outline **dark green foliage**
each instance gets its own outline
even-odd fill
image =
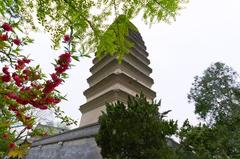
[[[214,125],[210,127],[204,124],[200,124],[196,126],[192,126],[188,123],[185,123],[183,127],[181,129],[179,134],[181,141],[180,143],[182,152],[191,154],[196,159],[239,159],[240,157],[240,114],[238,114],[238,117],[233,120],[229,121],[227,121],[224,123],[218,124],[214,124]]]
[[[236,72],[231,68],[222,63],[217,62],[209,67],[204,73],[202,77],[197,76],[194,83],[189,95],[189,99],[194,102],[195,106],[195,113],[199,115],[205,122],[204,124],[200,124],[196,126],[191,126],[188,121],[185,122],[179,133],[181,149],[182,152],[189,153],[193,155],[197,159],[240,159],[240,97],[239,93],[240,89],[239,78]]]
[[[237,73],[231,68],[222,63],[218,62],[209,67],[204,73],[202,77],[196,76],[194,81],[193,86],[190,91],[190,93],[188,97],[190,101],[192,101],[195,105],[195,113],[199,115],[203,119],[207,119],[209,123],[222,120],[231,116],[233,111],[240,108],[240,100],[239,96],[240,88],[239,77]]]
[[[158,107],[161,103],[148,102],[146,98],[142,95],[133,98],[129,98],[128,101],[127,106],[120,102],[113,104],[107,104],[106,112],[103,112],[103,115],[99,118],[100,128],[98,135],[96,136],[96,140],[97,144],[101,147],[101,153],[104,158],[119,159],[166,159],[173,158],[175,154],[173,149],[168,146],[166,142],[166,137],[175,134],[177,128],[177,124],[172,120],[168,121],[163,119],[167,113],[163,114],[158,113]]]

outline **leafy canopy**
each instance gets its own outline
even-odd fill
[[[20,16],[21,20],[18,22],[25,25],[28,30],[39,28],[36,22],[41,24],[47,32],[51,33],[54,48],[58,48],[62,36],[67,32],[72,31],[72,35],[75,40],[72,44],[74,51],[79,51],[80,55],[96,52],[99,47],[101,51],[97,54],[110,53],[120,54],[119,58],[121,58],[125,52],[126,45],[123,45],[121,39],[126,33],[124,28],[126,20],[130,20],[140,14],[145,22],[149,24],[162,21],[169,22],[175,19],[178,12],[188,0],[149,0],[145,1],[141,0],[130,0],[126,1],[118,0],[56,0],[53,1],[49,0],[22,0],[20,1],[4,0],[0,2],[0,12],[4,18],[7,12],[11,16]],[[118,17],[120,15],[125,15],[126,19],[123,18],[119,19],[117,33],[109,31],[107,35],[103,33],[109,28],[109,21]],[[106,43],[106,41],[111,40],[111,38],[119,38],[113,43]],[[117,47],[118,45],[121,51],[119,53]]]

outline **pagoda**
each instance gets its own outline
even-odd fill
[[[80,123],[80,127],[95,123],[97,123],[99,117],[103,111],[107,108],[105,107],[106,103],[112,103],[118,101],[127,102],[128,96],[134,96],[142,92],[149,100],[153,100],[156,96],[156,94],[151,88],[154,82],[152,78],[149,76],[152,72],[152,70],[149,66],[150,62],[148,58],[148,52],[146,51],[146,47],[142,38],[139,32],[135,29],[129,29],[127,39],[133,43],[133,47],[130,48],[128,52],[123,58],[121,64],[118,62],[118,58],[115,56],[104,55],[101,59],[95,58],[93,60],[93,66],[89,69],[92,74],[87,80],[89,87],[84,93],[86,99],[86,103],[80,106],[80,110],[82,114]]]

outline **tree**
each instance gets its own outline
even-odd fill
[[[197,76],[190,91],[189,98],[195,105],[195,113],[200,116],[201,119],[204,119],[204,123],[201,123],[196,126],[191,126],[189,122],[186,120],[179,132],[180,142],[182,152],[189,153],[197,159],[225,159],[229,158],[234,159],[238,159],[240,156],[240,98],[239,94],[240,88],[239,77],[237,73],[230,67],[222,63],[217,62],[205,70],[202,77]]]
[[[6,22],[1,25],[0,32],[0,50],[1,54],[0,59],[4,65],[0,74],[0,146],[0,153],[1,157],[6,155],[15,156],[24,154],[22,150],[27,150],[29,145],[25,142],[31,134],[41,135],[38,130],[34,128],[37,117],[33,115],[34,110],[44,110],[48,109],[53,111],[57,117],[68,124],[74,123],[75,121],[63,115],[63,113],[57,105],[62,99],[65,99],[56,89],[63,81],[66,77],[65,73],[70,67],[71,59],[74,54],[69,53],[68,50],[59,57],[54,65],[55,69],[55,72],[51,74],[51,78],[49,80],[42,72],[39,66],[32,66],[31,63],[32,60],[20,53],[21,46],[26,45],[31,41],[27,38],[19,36],[15,27]],[[70,39],[65,36],[64,41],[70,48]]]
[[[239,77],[237,73],[230,67],[222,63],[217,62],[204,71],[203,77],[196,76],[192,87],[188,96],[189,100],[195,104],[195,113],[198,114],[200,118],[206,120],[209,124],[220,121],[220,120],[224,120],[232,116],[233,112],[239,111],[240,107],[240,100],[239,96],[240,88]]]
[[[187,154],[193,156],[193,157],[189,159],[227,159],[229,158],[234,159],[238,159],[240,156],[240,120],[239,115],[230,121],[228,120],[224,123],[219,124],[215,124],[211,126],[204,124],[200,124],[196,126],[192,126],[187,122],[185,122],[179,133],[180,141],[180,146],[179,151],[183,154]]]
[[[166,137],[173,135],[177,129],[177,123],[172,120],[168,121],[163,119],[169,111],[162,113],[162,114],[158,112],[158,107],[161,103],[148,102],[146,98],[142,95],[134,97],[129,97],[127,104],[125,105],[121,102],[106,105],[106,112],[103,112],[99,119],[100,129],[96,139],[97,144],[101,147],[101,153],[104,158],[139,159],[147,159],[160,158],[166,159],[174,157],[174,150],[167,145]]]

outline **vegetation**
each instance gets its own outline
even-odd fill
[[[195,106],[195,112],[201,119],[205,120],[206,123],[211,124],[217,123],[232,117],[233,112],[239,111],[240,97],[239,99],[240,89],[239,76],[233,69],[223,63],[217,62],[209,67],[208,69],[204,71],[204,75],[202,77],[196,76],[194,81],[193,86],[188,97],[190,101],[194,102]]]
[[[132,46],[130,43],[126,43],[122,41],[128,33],[128,29],[130,25],[129,20],[141,14],[144,20],[149,24],[162,21],[168,22],[175,18],[176,14],[186,1],[182,0],[166,0],[160,1],[156,0],[142,1],[128,1],[112,0],[108,1],[102,0],[58,0],[54,1],[44,0],[35,0],[31,1],[25,0],[1,0],[0,4],[0,58],[2,71],[0,73],[0,157],[7,156],[17,157],[22,157],[30,144],[24,144],[29,137],[45,133],[35,129],[36,121],[36,117],[33,112],[35,109],[40,110],[52,110],[58,118],[69,125],[76,122],[65,116],[57,105],[60,101],[66,98],[56,89],[67,77],[67,70],[71,68],[73,59],[79,62],[79,58],[96,52],[98,57],[105,54],[116,55],[121,59],[126,52],[126,49]],[[34,41],[27,34],[32,31],[37,31],[42,27],[52,35],[53,48],[58,49],[61,45],[65,48],[63,53],[55,61],[53,65],[55,70],[49,79],[42,71],[38,64],[36,67],[31,64],[31,56],[26,56],[21,53],[22,47]],[[109,27],[108,23],[110,23],[112,16],[115,20],[115,24]],[[23,143],[22,139],[25,139]]]
[[[158,103],[152,102],[148,102],[146,98],[142,95],[133,98],[129,98],[127,103],[125,106],[123,102],[118,102],[114,104],[107,104],[106,113],[104,111],[102,116],[99,118],[100,128],[98,135],[97,134],[96,139],[97,144],[101,147],[101,153],[104,158],[139,159],[157,158],[162,159],[174,158],[174,150],[167,145],[166,137],[169,137],[175,133],[177,129],[177,125],[175,121],[172,120],[168,121],[164,119],[165,116],[169,111],[161,113],[158,112],[158,107],[160,106],[160,102]]]
[[[67,78],[67,70],[71,68],[73,59],[77,61],[83,56],[89,56],[89,53],[95,53],[99,58],[105,54],[116,55],[121,59],[132,44],[123,40],[128,34],[128,28],[134,29],[129,20],[140,14],[147,25],[162,21],[169,22],[175,19],[178,12],[188,0],[151,0],[145,1],[131,0],[127,1],[113,0],[58,0],[54,1],[44,0],[1,0],[0,5],[0,59],[1,63],[0,82],[0,157],[9,156],[22,158],[29,146],[27,139],[33,136],[45,135],[45,132],[34,128],[37,117],[33,115],[34,109],[41,110],[51,109],[63,122],[70,124],[75,123],[70,118],[66,117],[57,105],[60,101],[66,99],[56,88]],[[126,108],[122,102],[107,105],[107,110],[100,119],[101,128],[96,138],[98,144],[102,149],[102,155],[106,158],[173,158],[183,159],[187,158],[206,159],[236,159],[240,158],[240,112],[239,108],[240,92],[239,76],[233,69],[222,63],[215,63],[208,68],[201,77],[196,77],[189,95],[189,100],[195,104],[195,112],[202,121],[199,125],[193,126],[186,120],[181,128],[177,130],[177,123],[172,120],[168,121],[164,119],[168,112],[158,113],[158,103],[148,101],[142,95],[135,98],[130,98]],[[21,53],[22,47],[34,41],[26,35],[31,31],[37,31],[42,27],[52,35],[52,45],[55,50],[64,45],[65,50],[53,64],[55,70],[49,79],[42,71],[40,67],[31,65],[31,56],[26,56]],[[179,146],[175,149],[168,146],[165,139],[175,134],[180,140]],[[111,19],[116,21],[110,27]]]
[[[58,49],[62,36],[67,32],[72,31],[72,37],[74,37],[74,41],[72,41],[72,51],[78,51],[79,55],[97,52],[98,56],[107,53],[117,53],[121,58],[125,52],[121,51],[127,46],[122,45],[122,40],[125,34],[125,29],[127,26],[126,20],[123,18],[118,21],[118,29],[114,32],[110,32],[106,35],[103,34],[111,23],[110,19],[114,19],[121,15],[125,15],[126,19],[130,20],[138,15],[142,16],[146,23],[151,24],[162,21],[169,22],[175,19],[177,14],[178,10],[182,8],[187,1],[188,0],[165,0],[161,1],[157,0],[150,0],[146,1],[136,0],[123,1],[119,0],[59,0],[52,1],[46,0],[34,0],[30,1],[26,0],[17,1],[3,0],[0,4],[0,8],[2,15],[8,19],[10,18],[5,16],[7,12],[11,16],[20,16],[20,26],[36,30],[38,26],[33,19],[39,22],[44,28],[47,31],[52,34],[53,47]],[[115,44],[111,39],[112,36],[118,39]],[[120,46],[120,53],[118,53],[118,46]],[[99,50],[96,48],[102,48]]]
[[[124,159],[131,158],[142,158],[146,159],[150,158],[179,159],[236,159],[240,158],[240,95],[239,91],[240,89],[239,76],[232,68],[222,63],[218,62],[205,69],[203,76],[196,76],[188,97],[195,105],[195,112],[200,118],[202,122],[195,126],[191,125],[187,119],[181,128],[177,129],[177,123],[172,120],[168,121],[163,118],[169,112],[159,113],[158,109],[159,104],[154,103],[150,103],[142,95],[135,98],[130,98],[125,106],[121,101],[114,104],[107,104],[107,109],[99,119],[100,127],[99,133],[96,137],[97,144],[101,147],[101,153],[104,158],[119,158]],[[173,148],[166,144],[166,139],[173,135],[179,137],[180,143]]]
[[[73,59],[77,61],[83,56],[89,56],[89,53],[96,53],[99,58],[105,54],[116,55],[121,59],[132,44],[124,41],[129,28],[133,29],[129,20],[140,14],[147,25],[162,21],[169,22],[175,19],[178,12],[188,0],[151,0],[145,1],[131,0],[127,1],[113,0],[57,0],[53,1],[45,0],[1,0],[0,5],[0,58],[2,71],[0,73],[0,156],[23,157],[29,147],[28,138],[33,136],[46,135],[43,131],[34,129],[36,118],[33,114],[34,109],[43,110],[50,109],[64,122],[70,124],[75,123],[70,118],[66,117],[57,105],[60,101],[66,99],[56,88],[67,78],[67,70],[71,68]],[[201,77],[197,76],[189,95],[189,100],[195,104],[195,112],[202,121],[198,126],[192,126],[187,120],[178,131],[176,122],[163,119],[168,112],[158,113],[158,103],[148,101],[142,95],[128,100],[127,107],[121,102],[107,105],[107,110],[100,119],[101,128],[96,140],[101,147],[103,156],[107,158],[170,158],[225,159],[229,158],[234,159],[240,158],[240,114],[239,105],[240,100],[239,77],[233,69],[222,63],[215,63],[208,68]],[[32,65],[30,56],[26,56],[21,53],[22,47],[34,41],[26,35],[31,31],[37,31],[42,27],[52,35],[52,45],[55,50],[64,45],[65,50],[53,64],[55,70],[49,79],[42,71],[40,67]],[[180,138],[180,143],[177,149],[169,148],[165,138],[176,134]],[[115,19],[115,23],[109,27],[111,19]]]
[[[180,136],[182,146],[184,150],[194,152],[195,158],[200,159],[207,159],[205,158],[214,159],[228,159],[226,158],[236,159],[240,157],[240,139],[239,141],[240,133],[240,98],[239,94],[240,88],[239,77],[237,73],[230,67],[222,63],[218,62],[209,67],[204,73],[202,77],[196,76],[193,86],[190,92],[189,97],[190,101],[194,102],[195,106],[195,112],[204,122],[196,126],[191,126],[187,120],[181,129]]]
[[[51,79],[47,79],[46,75],[43,74],[39,66],[32,66],[31,63],[32,59],[21,54],[19,49],[23,46],[28,44],[27,38],[22,37],[17,34],[17,29],[8,23],[3,23],[0,29],[0,43],[1,61],[6,65],[2,67],[2,71],[0,74],[0,144],[0,157],[7,155],[14,157],[21,157],[25,154],[29,144],[26,140],[30,137],[39,136],[45,136],[45,132],[34,128],[37,117],[33,115],[36,110],[50,110],[54,112],[56,117],[60,119],[67,124],[73,124],[75,121],[65,116],[57,105],[61,100],[65,99],[56,89],[63,81],[66,78],[65,71],[70,68],[71,58],[72,54],[67,51],[61,55],[54,65],[56,71],[51,74]],[[68,45],[70,43],[70,39],[65,36],[64,39],[64,43]]]

